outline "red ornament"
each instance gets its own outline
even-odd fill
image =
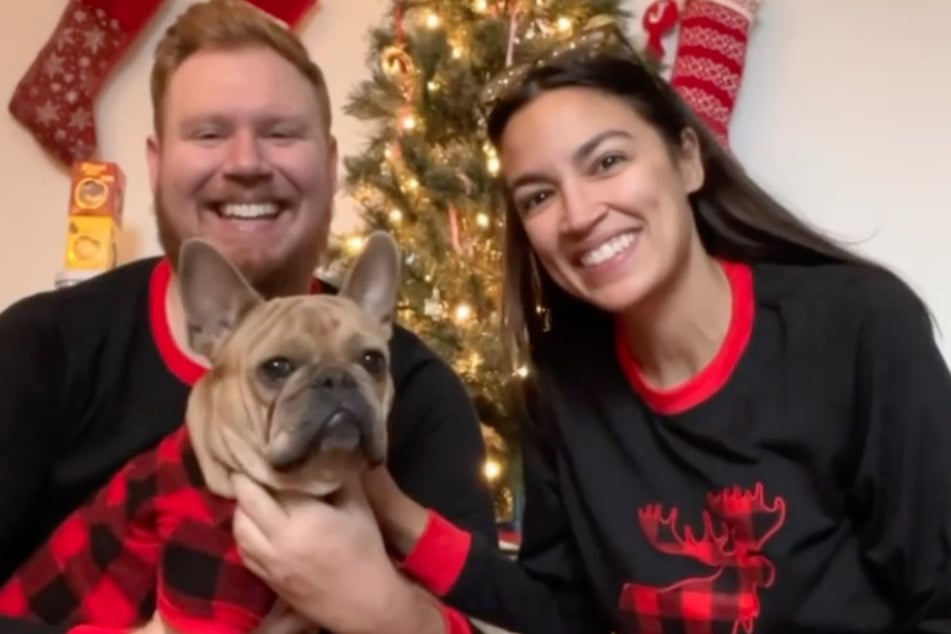
[[[453,249],[457,254],[462,253],[462,249],[458,213],[455,207],[450,207],[449,212],[450,239]]]

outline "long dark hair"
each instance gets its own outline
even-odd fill
[[[674,89],[631,51],[619,52],[616,48],[558,57],[532,67],[493,104],[486,117],[489,140],[498,148],[507,125],[514,114],[542,93],[562,87],[587,87],[621,98],[661,134],[672,154],[680,150],[685,130],[694,130],[706,176],[703,186],[689,197],[701,242],[709,255],[750,264],[764,262],[804,265],[847,263],[883,268],[839,245],[806,224],[755,183],[736,160],[719,142]],[[503,337],[511,360],[520,363],[533,360],[539,343],[548,329],[555,330],[560,322],[576,326],[596,312],[560,289],[537,262],[511,198],[502,191],[506,204],[502,314]]]

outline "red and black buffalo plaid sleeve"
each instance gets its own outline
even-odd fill
[[[131,461],[89,502],[70,515],[51,537],[11,578],[0,591],[0,614],[33,619],[52,624],[92,624],[117,627],[131,626],[148,620],[153,612],[156,572],[160,549],[156,527],[156,502],[160,464],[160,451],[152,451],[141,455]]]
[[[275,598],[270,589],[241,565],[231,531],[233,502],[216,497],[206,489],[184,426],[154,449],[133,459],[91,501],[73,513],[0,590],[0,614],[52,624],[76,626],[98,626],[96,632],[123,631],[149,621],[157,606],[165,621],[178,631],[236,634],[252,631],[271,607]]]
[[[159,517],[171,520],[158,527],[164,543],[160,564],[157,604],[164,621],[180,632],[199,632],[210,634],[242,634],[253,631],[274,605],[275,596],[271,590],[242,564],[232,532],[234,502],[213,495],[205,486],[193,451],[186,446],[181,467],[167,473],[163,493],[159,502]]]

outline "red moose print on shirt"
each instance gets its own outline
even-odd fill
[[[691,526],[678,527],[678,510],[675,506],[665,513],[659,504],[646,505],[638,511],[639,524],[650,543],[659,552],[693,559],[713,569],[709,575],[689,578],[665,587],[656,587],[633,583],[625,584],[620,598],[621,624],[620,634],[662,634],[672,630],[698,632],[721,632],[753,634],[756,620],[760,616],[759,588],[770,588],[775,578],[775,565],[762,552],[762,548],[784,525],[787,505],[782,497],[774,497],[770,503],[766,503],[762,483],[757,483],[751,491],[735,487],[707,494],[707,508],[702,512],[703,532],[698,539]]]

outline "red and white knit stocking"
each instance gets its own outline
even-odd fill
[[[94,112],[94,100],[107,76],[159,6],[163,0],[70,0],[55,30],[16,87],[9,105],[10,113],[32,133],[39,143],[61,161],[67,164],[94,156],[96,148],[96,130]]]
[[[94,158],[98,149],[95,116],[95,100],[110,72],[165,0],[69,0],[64,13],[51,36],[19,82],[9,104],[10,114],[32,133],[36,140],[56,158],[67,165],[75,161]],[[247,0],[293,28],[317,0]]]
[[[679,38],[676,55],[669,82],[708,126],[725,147],[729,145],[729,125],[742,79],[751,27],[761,0],[686,0],[682,13]]]

